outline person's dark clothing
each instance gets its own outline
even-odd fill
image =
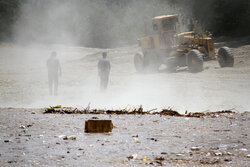
[[[57,95],[58,91],[58,78],[61,72],[61,69],[60,64],[58,59],[52,57],[48,59],[47,62],[48,75],[49,91],[50,95]],[[54,87],[54,92],[53,89],[53,85]]]
[[[100,78],[100,84],[101,90],[103,90],[107,88],[109,79],[109,75],[111,67],[110,64],[109,60],[105,59],[107,58],[101,58],[103,59],[99,60],[98,65],[98,70]]]

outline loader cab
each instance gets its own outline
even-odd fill
[[[154,41],[159,49],[166,49],[175,45],[176,42],[175,41],[174,36],[179,32],[178,15],[161,15],[163,16],[158,16],[153,18],[152,21],[153,31],[153,35]]]
[[[156,33],[160,33],[172,31],[176,33],[177,32],[179,31],[178,24],[178,15],[161,15],[163,16],[158,16],[153,18],[152,20],[153,32]]]

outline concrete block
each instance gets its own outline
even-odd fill
[[[113,124],[111,120],[88,120],[86,121],[85,122],[85,132],[88,133],[101,133],[112,132],[113,126]]]

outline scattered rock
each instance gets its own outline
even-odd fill
[[[165,155],[166,154],[168,153],[166,152],[161,152],[161,154]]]
[[[191,150],[194,151],[199,151],[200,149],[200,147],[191,147]]]
[[[138,155],[137,154],[133,154],[133,155],[126,157],[129,159],[127,160],[136,159]]]
[[[220,159],[216,158],[206,158],[208,157],[204,158],[201,160],[200,161],[201,164],[215,164],[220,162]]]
[[[165,159],[164,157],[155,157],[155,160],[162,161],[166,160]]]
[[[76,140],[76,136],[74,135],[70,135],[72,136],[67,136],[63,137],[63,140]]]
[[[224,152],[223,155],[231,156],[234,155],[230,152]]]
[[[141,143],[141,141],[137,140],[135,140],[135,143]]]
[[[183,156],[183,154],[176,154],[176,156],[181,157],[179,156]]]
[[[232,159],[228,157],[227,156],[224,160],[225,162],[229,162],[233,160]]]
[[[84,147],[80,147],[80,148],[77,149],[79,150],[84,150]]]
[[[155,161],[159,166],[163,166],[163,165],[162,161],[157,161],[159,160]]]
[[[249,151],[245,148],[241,148],[240,151]]]
[[[8,139],[7,139],[3,141],[6,143],[8,143],[12,141]]]
[[[141,160],[144,162],[147,162],[148,161],[147,157],[143,157]]]
[[[222,156],[222,153],[220,152],[216,152],[215,155],[218,156]]]
[[[250,154],[249,154],[245,157],[250,158]]]
[[[61,135],[57,136],[54,137],[63,138],[68,137],[65,135]],[[40,135],[41,138],[43,135]]]
[[[22,129],[23,129],[27,128],[23,125],[20,125],[21,130]]]
[[[31,127],[33,125],[29,124],[28,123],[27,127]]]
[[[147,139],[155,141],[155,142],[158,141],[157,139],[153,138],[147,138]]]

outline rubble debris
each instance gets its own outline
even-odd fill
[[[113,126],[114,128],[112,121],[110,120],[89,120],[85,121],[85,132],[88,133],[103,133],[112,132]]]
[[[163,166],[163,163],[160,161],[155,161],[159,166]]]
[[[147,157],[143,157],[141,160],[144,162],[147,162],[148,161]]]
[[[220,163],[220,159],[216,158],[206,158],[208,157],[201,159],[200,162],[202,164],[215,164]]]
[[[31,124],[27,124],[29,125],[24,126],[26,125],[22,125],[18,126],[22,129],[25,129],[32,126]]]
[[[84,150],[84,147],[82,146],[78,148],[79,151]]]
[[[74,135],[70,135],[72,136],[65,136],[64,135],[63,140],[76,140],[76,136]]]
[[[8,163],[17,163],[17,161],[15,160],[8,160]]]
[[[27,128],[23,125],[20,125],[21,130],[22,129],[23,129]]]
[[[92,109],[94,110],[86,109],[80,110],[76,108],[64,107],[60,107],[56,106],[54,107],[50,107],[45,109],[44,114],[53,114],[57,113],[62,114],[107,114],[111,115],[113,114],[120,115],[125,114],[144,115],[161,115],[168,116],[187,117],[193,117],[197,118],[204,117],[210,117],[212,118],[220,116],[224,116],[229,119],[233,119],[233,117],[224,115],[225,114],[231,114],[236,113],[230,110],[225,110],[213,112],[202,112],[188,113],[186,110],[185,114],[181,114],[178,112],[170,108],[164,109],[160,112],[152,112],[152,110],[146,111],[144,111],[141,105],[138,109],[134,108],[129,110],[128,109],[116,110],[106,110]],[[93,117],[93,119],[96,119],[98,117]]]
[[[158,114],[162,115],[175,116],[183,116],[181,114],[176,111],[175,111],[171,109],[164,109]]]
[[[135,159],[136,159],[138,155],[136,154],[134,154],[127,157],[128,160]]]
[[[136,135],[131,137],[135,138],[138,138],[140,136]]]
[[[194,151],[199,151],[200,149],[200,147],[191,147],[191,150]]]
[[[62,138],[66,137],[66,135],[58,135],[60,136],[56,136],[54,137]],[[40,137],[43,137],[43,135],[40,135]]]
[[[140,141],[136,138],[134,138],[136,144],[137,143],[141,143],[141,141]]]
[[[190,113],[192,112],[188,113],[187,110],[185,114],[181,114],[176,111],[175,111],[171,109],[166,109],[168,110],[161,110],[163,111],[158,114],[165,115],[173,116],[188,117],[194,117],[198,118],[203,117],[214,117],[216,115],[220,115],[225,114],[234,113],[233,111],[229,110],[225,110],[213,112],[200,112]]]
[[[159,141],[157,139],[153,138],[148,138],[146,139],[152,140],[156,142]]]
[[[232,131],[228,129],[224,130],[220,130],[216,129],[216,130],[213,131],[216,132],[227,132]]]
[[[160,161],[164,161],[166,159],[163,157],[155,157],[155,160]]]
[[[47,108],[45,109],[44,114],[51,113],[51,114],[55,113],[66,114],[87,114],[87,111],[83,110],[77,110],[79,109],[75,108],[74,109],[69,107],[59,108],[56,106],[57,107],[53,107]]]
[[[228,162],[232,161],[232,158],[227,157],[223,160],[226,162]]]
[[[215,152],[215,154],[214,152],[215,156],[222,156],[222,153],[220,152]]]
[[[245,157],[250,158],[250,154],[249,154]]]
[[[6,143],[8,143],[12,141],[8,139],[7,139],[3,141]]]
[[[180,154],[176,154],[176,156],[180,157],[184,155],[182,154],[178,153]]]

